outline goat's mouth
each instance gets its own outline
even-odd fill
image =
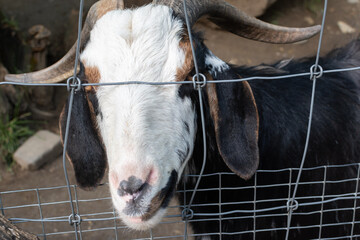
[[[166,212],[166,209],[175,192],[178,175],[174,169],[165,187],[158,192],[152,199],[149,204],[144,204],[145,200],[147,194],[143,194],[134,201],[130,200],[126,202],[126,207],[121,211],[120,215],[125,224],[126,224],[131,228],[139,230],[145,230],[153,227],[160,222],[163,216]]]

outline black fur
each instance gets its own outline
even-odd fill
[[[77,182],[82,188],[92,188],[96,186],[103,177],[107,166],[106,154],[102,143],[100,140],[94,120],[94,112],[91,112],[89,102],[96,113],[97,111],[97,102],[94,97],[87,98],[87,93],[82,89],[81,91],[75,92],[71,115],[71,123],[69,127],[69,135],[67,145],[67,154],[73,165]],[[66,120],[68,115],[69,101],[67,102],[60,119],[60,126],[63,140],[65,136]],[[93,93],[89,93],[90,96]]]
[[[176,170],[172,170],[170,177],[166,185],[160,192],[160,199],[164,199],[161,205],[161,208],[166,208],[175,193],[177,180],[178,180],[178,174]]]
[[[217,146],[221,157],[230,169],[244,179],[247,179],[251,177],[257,169],[259,160],[259,155],[257,143],[258,121],[258,115],[257,110],[250,87],[247,83],[242,83],[238,84],[234,83],[228,83],[226,84],[219,84],[212,86],[215,88],[217,99],[217,105],[209,107],[212,108],[218,108],[217,116],[212,119],[214,123]],[[226,79],[239,77],[231,68],[225,72],[218,73],[214,79]]]
[[[307,77],[280,80],[257,80],[249,82],[254,95],[259,115],[259,134],[258,145],[260,157],[259,169],[268,170],[291,168],[299,168],[305,142],[309,112],[312,83]],[[309,147],[305,164],[305,168],[317,166],[358,163],[360,154],[360,71],[327,74],[317,80],[317,84],[312,129]],[[214,203],[214,206],[193,206],[194,213],[215,213],[236,210],[254,210],[254,189],[250,188],[239,191],[223,189],[234,187],[254,186],[254,177],[248,181],[233,175],[221,175],[222,190],[218,190],[219,184],[219,176],[205,177],[200,184],[200,189],[217,189],[196,193],[193,205]],[[255,224],[252,217],[241,219],[246,214],[230,214],[222,217],[221,225],[222,239],[228,240],[253,239],[254,223],[257,230],[280,228],[274,231],[256,232],[256,239],[284,239],[287,220],[287,210],[283,209],[269,212],[269,217],[257,217]],[[269,184],[282,183],[284,187],[256,188],[256,208],[268,208],[286,204],[289,194],[288,184],[289,178],[295,183],[297,171],[293,171],[290,178],[290,170],[276,173],[258,172],[256,180],[258,186]],[[272,76],[290,73],[307,72],[316,60],[311,58],[290,62],[286,64],[265,65],[256,67],[233,67],[230,72],[213,74],[225,79],[234,78],[233,71],[243,77],[260,76]],[[333,69],[360,66],[360,40],[356,40],[345,47],[334,51],[320,60],[320,65],[325,69]],[[230,172],[229,168],[223,161],[217,146],[215,130],[206,95],[204,101],[206,112],[205,119],[207,126],[208,158],[205,173]],[[353,210],[332,211],[329,209],[344,208],[353,208],[354,204],[352,199],[324,204],[323,219],[323,224],[342,222],[352,222]],[[195,233],[210,235],[212,240],[220,239],[218,235],[220,223],[218,218],[211,221],[193,221],[192,226]],[[357,177],[357,166],[351,167],[328,169],[326,180],[352,179]],[[340,224],[323,228],[321,238],[348,236],[351,231],[351,224]],[[325,194],[354,193],[356,189],[356,180],[347,183],[326,184]],[[190,174],[199,174],[202,163],[202,134],[198,130],[193,156],[188,164],[195,166],[196,171]],[[289,239],[309,239],[318,238],[320,228],[314,227],[290,230]],[[307,226],[320,223],[321,214],[294,215],[291,226]],[[323,184],[307,184],[299,187],[297,196],[322,196]],[[309,171],[305,171],[302,175],[301,182],[322,181],[324,177],[324,167]],[[199,113],[197,94],[190,91],[189,86],[182,86],[179,94],[183,97],[191,97]],[[300,207],[295,213],[320,211],[321,205]],[[220,112],[230,117],[245,110],[237,107]],[[183,178],[178,187],[182,187],[185,182],[187,189],[193,189],[195,181]],[[204,62],[207,51],[203,45],[198,51],[198,60]],[[355,223],[354,234],[360,234],[359,223]],[[237,93],[241,83],[230,85]],[[283,202],[263,201],[267,199],[283,199]],[[360,213],[357,209],[355,221],[360,221]],[[209,72],[211,66],[206,66],[200,71]],[[221,191],[221,201],[223,205],[219,208],[219,191]],[[184,195],[179,194],[179,200],[183,204]],[[322,200],[317,198],[306,201],[317,201]],[[201,126],[199,116],[197,126]],[[225,204],[231,202],[238,202],[238,204]],[[215,217],[203,217],[210,220]],[[190,199],[190,192],[185,199]],[[228,219],[236,216],[238,219]],[[196,220],[203,219],[195,216]],[[219,88],[224,87],[219,83]],[[197,40],[199,46],[201,41]],[[234,103],[230,101],[229,106]]]

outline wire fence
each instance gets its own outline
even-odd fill
[[[155,83],[138,81],[107,83],[82,83],[77,77],[77,72],[80,53],[80,41],[84,0],[80,0],[78,40],[73,77],[69,78],[66,83],[46,84],[39,84],[4,82],[0,82],[0,85],[44,86],[67,87],[69,92],[69,107],[64,142],[63,163],[66,182],[65,186],[19,190],[0,192],[0,209],[2,214],[6,216],[15,224],[36,233],[44,239],[61,239],[65,237],[79,239],[86,238],[94,233],[98,233],[100,238],[104,231],[113,232],[113,239],[123,239],[130,235],[138,235],[134,239],[186,239],[190,237],[213,236],[239,236],[248,239],[271,235],[275,231],[282,232],[285,239],[289,239],[289,233],[294,230],[318,229],[318,236],[313,239],[355,239],[360,238],[360,221],[358,201],[358,195],[360,172],[360,163],[304,168],[311,132],[312,119],[317,80],[325,75],[330,73],[350,71],[360,71],[360,66],[356,67],[340,69],[324,69],[319,65],[319,61],[328,4],[328,0],[324,0],[324,8],[319,43],[315,62],[308,72],[269,77],[260,76],[238,79],[228,79],[208,81],[199,71],[194,57],[196,73],[192,81]],[[112,206],[107,184],[103,184],[95,192],[87,193],[70,184],[66,167],[66,150],[69,131],[71,111],[75,92],[82,87],[89,86],[116,86],[129,84],[138,85],[161,85],[192,84],[199,95],[204,149],[203,165],[199,175],[187,175],[196,182],[194,189],[188,189],[179,185],[178,192],[190,197],[188,204],[183,205],[173,202],[169,207],[169,213],[160,224],[160,228],[141,233],[133,233],[125,226],[121,222],[115,210]],[[249,186],[225,186],[223,180],[231,176],[236,177],[234,173],[222,172],[211,174],[202,174],[206,163],[206,134],[202,96],[202,87],[209,83],[228,83],[258,80],[272,80],[294,78],[308,76],[313,83],[307,135],[300,167],[275,170],[258,170]],[[220,226],[218,231],[199,234],[195,234],[188,230],[188,224],[195,221],[210,222],[217,222]],[[228,220],[239,220],[252,223],[253,228],[234,232],[221,231],[221,223]],[[212,191],[219,193],[216,202],[193,203],[195,194],[199,194]],[[251,197],[241,202],[228,202],[221,196],[230,191],[236,191],[236,194],[243,194]],[[328,177],[335,171],[351,171],[357,173],[355,178]],[[281,188],[287,189],[287,194],[268,199],[263,197],[268,191],[276,191]],[[214,188],[203,188],[199,182],[215,178],[219,185]],[[312,195],[297,194],[305,188],[318,186],[321,191]],[[193,212],[192,208],[208,208],[218,206],[221,210],[217,212]],[[296,225],[292,224],[298,217],[305,217],[309,218],[308,225]],[[305,182],[299,181],[304,174],[308,174],[319,177],[313,181]],[[54,216],[48,216],[49,209],[55,207],[61,209],[62,215]],[[335,193],[327,193],[326,188],[330,186],[338,186],[339,191]],[[280,175],[284,175],[287,182],[271,182]],[[329,222],[326,218],[332,214],[337,214],[337,222]],[[268,221],[270,217],[279,219],[283,224],[275,226],[274,222]],[[265,182],[258,182],[259,176],[266,176],[269,181]],[[342,218],[341,213],[351,213],[351,219]],[[225,211],[227,207],[236,205],[238,210]],[[343,234],[337,230],[339,225],[346,229]],[[192,38],[191,30],[187,29],[191,40]],[[185,0],[184,2],[185,13],[187,13]],[[195,55],[194,47],[190,47]],[[13,201],[15,195],[18,200]]]

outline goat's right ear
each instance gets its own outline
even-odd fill
[[[87,92],[83,89],[79,90],[80,91],[75,92],[73,102],[71,114],[71,119],[67,144],[67,155],[73,166],[75,173],[76,180],[80,187],[87,188],[91,188],[96,187],[103,177],[107,166],[106,154],[97,129],[96,119],[97,101],[94,90]],[[60,116],[59,122],[62,140],[64,142],[66,123],[69,110],[69,100],[68,100]]]

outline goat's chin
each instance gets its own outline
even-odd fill
[[[150,229],[154,227],[159,223],[166,213],[166,210],[171,198],[173,197],[173,190],[176,186],[172,186],[167,192],[160,192],[154,197],[150,197],[145,195],[137,202],[125,201],[117,195],[113,194],[113,202],[114,206],[118,213],[121,220],[130,228],[136,230],[146,230]],[[115,192],[111,191],[113,193]]]
[[[130,228],[136,230],[142,231],[150,229],[154,227],[158,224],[159,224],[161,220],[165,214],[167,209],[161,208],[149,219],[145,220],[140,219],[142,218],[134,217],[134,218],[124,215],[120,215],[120,217],[124,224],[125,224]]]

